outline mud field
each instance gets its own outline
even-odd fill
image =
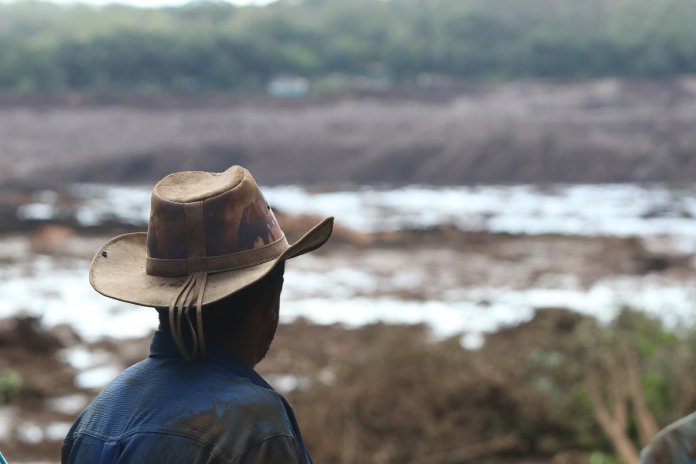
[[[566,325],[581,327],[584,316],[560,309],[544,309],[542,303],[535,319],[523,314],[513,315],[508,324],[476,327],[474,316],[463,315],[442,322],[456,327],[445,331],[435,325],[404,324],[408,319],[396,320],[396,325],[345,319],[346,323],[310,322],[303,315],[286,317],[267,359],[259,366],[262,374],[295,402],[298,414],[310,437],[307,441],[313,454],[325,462],[403,462],[402,440],[414,432],[399,428],[401,414],[431,425],[413,436],[427,444],[417,462],[524,462],[585,463],[591,454],[588,450],[568,450],[561,424],[545,424],[559,430],[533,439],[515,433],[492,437],[472,424],[495,417],[512,425],[526,414],[512,408],[516,399],[515,376],[529,376],[504,359],[518,351],[535,352],[537,346],[563,346]],[[614,278],[688,285],[696,272],[689,256],[651,251],[637,238],[472,233],[445,226],[431,229],[368,233],[339,227],[329,246],[310,258],[293,261],[287,270],[285,304],[292,310],[323,295],[341,299],[344,310],[356,313],[386,300],[431,312],[433,299],[458,308],[457,301],[472,297],[466,292],[492,288],[476,302],[477,313],[496,312],[495,293],[574,288],[580,294]],[[155,312],[117,303],[100,317],[83,313],[70,316],[81,323],[62,322],[50,314],[16,307],[13,315],[0,321],[0,388],[6,404],[0,408],[0,433],[4,454],[14,463],[46,463],[58,460],[60,443],[74,417],[110,378],[147,355],[149,334],[157,322]],[[55,301],[69,301],[54,287],[42,287],[41,280],[70,286],[82,280],[88,293],[86,266],[93,253],[115,230],[79,231],[62,224],[24,223],[27,230],[4,233],[0,261],[6,277],[26,272],[34,295],[26,301],[42,300],[47,308]],[[417,383],[418,370],[432,361],[441,369],[458,371],[455,384],[431,384],[445,398],[457,391],[470,393],[475,403],[446,406],[442,413],[407,404],[388,406],[394,394],[406,402],[426,392],[410,391]],[[118,335],[118,323],[112,324],[108,318],[138,312],[143,336]],[[278,215],[291,240],[317,219],[312,217]],[[469,370],[447,364],[476,352],[491,371]],[[73,309],[61,303],[61,313],[84,311],[106,299],[95,293]],[[370,442],[370,430],[382,421],[394,430],[383,430],[388,445]],[[448,424],[466,410],[470,418],[454,428]],[[64,280],[60,272],[75,269],[76,280]],[[456,328],[471,316],[471,333]],[[352,376],[353,369],[366,378],[374,377],[367,384]],[[341,452],[327,444],[339,439]],[[5,285],[5,300],[15,296]],[[464,448],[451,450],[452,443],[461,442]],[[300,285],[307,280],[315,282],[313,288]],[[379,419],[387,409],[395,415]],[[414,371],[408,367],[413,362],[421,366]],[[521,345],[510,348],[517,336]],[[133,228],[122,224],[118,232]]]
[[[168,172],[187,169],[222,170],[234,163],[245,165],[258,174],[261,184],[340,185],[425,183],[450,185],[500,183],[692,182],[696,177],[696,80],[688,76],[677,80],[647,81],[600,80],[577,83],[534,82],[493,85],[472,85],[432,92],[406,94],[348,95],[338,98],[300,100],[236,99],[226,95],[199,97],[98,98],[75,95],[60,98],[0,99],[0,181],[32,182],[42,184],[69,181],[111,182],[155,181]]]

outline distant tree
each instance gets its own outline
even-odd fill
[[[679,0],[586,1],[564,0],[281,0],[264,7],[236,7],[221,1],[194,2],[177,8],[139,9],[116,5],[98,8],[81,5],[65,6],[39,2],[0,3],[0,92],[34,92],[155,89],[176,90],[261,90],[274,76],[291,74],[322,80],[333,73],[349,76],[368,75],[378,69],[395,83],[410,83],[423,73],[445,75],[458,80],[506,80],[535,77],[547,77],[572,79],[603,76],[659,77],[696,72],[696,3]]]

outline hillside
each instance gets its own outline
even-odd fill
[[[264,184],[291,183],[328,185],[425,183],[430,184],[519,183],[688,182],[696,180],[696,79],[686,77],[667,81],[596,80],[577,83],[527,82],[491,85],[471,85],[438,93],[343,97],[317,100],[236,99],[228,97],[138,99],[86,100],[76,96],[50,101],[46,99],[4,100],[0,105],[0,179],[3,183],[122,182],[149,182],[177,169],[222,170],[235,162],[250,167]]]

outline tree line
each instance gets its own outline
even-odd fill
[[[683,0],[451,0],[281,0],[264,7],[236,7],[223,2],[198,2],[179,7],[143,9],[114,5],[99,8],[82,5],[67,6],[28,1],[0,5],[0,91],[25,93],[40,92],[120,90],[227,91],[261,91],[272,78],[284,75],[301,76],[319,84],[339,75],[377,77],[395,85],[412,85],[425,75],[457,80],[495,81],[534,78],[578,79],[605,76],[651,78],[696,72],[696,2]]]

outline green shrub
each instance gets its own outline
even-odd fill
[[[6,369],[1,371],[0,372],[0,405],[6,404],[12,396],[23,389],[25,385],[25,381],[21,374],[14,370],[10,369]]]

